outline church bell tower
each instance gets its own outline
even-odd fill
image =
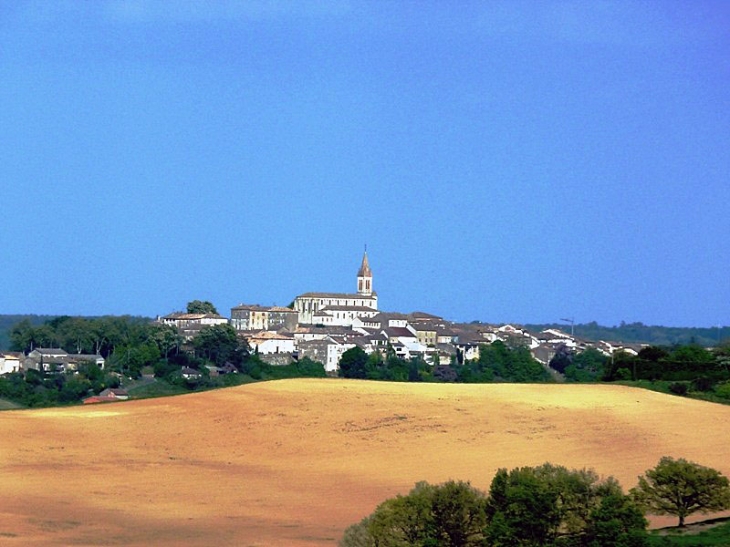
[[[367,253],[367,250],[365,250],[360,268],[357,275],[357,290],[358,294],[366,296],[371,296],[373,291],[372,286],[372,272],[369,265]]]

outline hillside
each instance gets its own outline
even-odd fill
[[[581,339],[595,342],[602,341],[620,342],[626,344],[646,344],[660,346],[666,346],[696,344],[706,347],[712,347],[730,340],[730,326],[716,327],[672,327],[648,325],[638,322],[628,324],[623,322],[617,326],[602,326],[594,322],[571,325],[564,323],[536,324],[527,324],[523,327],[532,332],[538,332],[548,329],[557,329],[566,332],[573,332],[575,336]]]
[[[589,385],[481,385],[399,384],[337,380],[289,380],[256,384],[184,396],[84,407],[0,412],[2,479],[0,483],[0,545],[119,545],[198,546],[217,545],[298,546],[335,545],[345,527],[371,512],[381,500],[411,488],[416,481],[440,482],[451,478],[468,480],[486,490],[497,468],[553,462],[573,467],[594,467],[600,474],[613,475],[627,488],[663,455],[685,457],[730,473],[726,447],[730,408],[621,386]]]

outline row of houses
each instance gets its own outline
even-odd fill
[[[355,293],[310,292],[297,296],[290,307],[284,307],[243,304],[231,308],[230,319],[214,314],[173,313],[158,319],[162,323],[175,326],[188,342],[203,328],[210,325],[230,323],[255,352],[271,363],[284,364],[305,356],[323,363],[328,372],[336,372],[341,355],[351,347],[359,346],[368,353],[389,350],[404,359],[419,356],[434,364],[448,364],[455,360],[477,359],[480,345],[500,340],[511,346],[519,345],[528,347],[536,359],[546,365],[561,346],[579,350],[589,345],[559,330],[548,330],[534,335],[512,325],[492,326],[480,324],[459,324],[449,322],[438,316],[420,312],[408,314],[385,313],[378,310],[378,296],[374,290],[372,270],[366,250],[357,273]],[[596,347],[609,354],[618,349],[605,343]]]
[[[231,320],[220,316],[212,317],[208,314],[198,314],[199,318],[208,322],[194,327],[188,322],[196,320],[191,314],[171,315],[162,319],[167,324],[175,324],[175,317],[184,317],[185,324],[178,326],[182,334],[196,332],[206,324],[230,323],[248,344],[262,359],[273,364],[285,364],[304,357],[323,363],[327,372],[333,373],[337,371],[340,358],[345,351],[357,345],[367,353],[392,351],[400,358],[422,357],[428,363],[445,365],[453,362],[479,358],[479,346],[500,340],[512,347],[519,346],[528,347],[536,360],[546,365],[560,348],[566,347],[574,351],[595,347],[608,355],[620,349],[636,354],[636,348],[602,342],[594,343],[580,340],[565,332],[555,329],[532,333],[513,325],[462,324],[450,322],[438,316],[422,312],[406,314],[379,312],[370,317],[356,317],[346,325],[318,324],[298,324],[296,310],[243,304],[231,309]]]
[[[27,354],[15,352],[5,352],[0,355],[0,374],[5,374],[27,370],[41,370],[45,372],[61,372],[75,371],[83,363],[91,362],[103,369],[106,361],[100,354],[71,354],[59,348],[36,348]]]
[[[32,370],[56,373],[75,372],[83,363],[93,363],[103,369],[105,365],[105,359],[99,354],[71,354],[62,349],[56,348],[36,348],[27,354],[20,352],[6,352],[0,353],[0,375]],[[129,399],[129,395],[127,391],[121,388],[106,388],[98,394],[83,399],[83,404],[88,404],[121,401]]]

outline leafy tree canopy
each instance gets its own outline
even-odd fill
[[[549,374],[545,368],[533,358],[528,348],[520,346],[512,348],[508,347],[504,342],[498,340],[488,345],[484,344],[479,346],[479,355],[477,359],[465,362],[462,366],[457,367],[460,382],[490,382],[494,381],[515,382],[537,382],[549,380]]]
[[[213,314],[218,315],[218,312],[214,305],[209,301],[193,300],[187,304],[187,313],[196,314],[200,313],[207,314]]]
[[[599,480],[595,472],[588,470],[569,470],[563,467],[545,464],[539,467],[523,467],[509,471],[502,469],[495,475],[488,496],[464,482],[451,481],[435,487],[421,481],[407,496],[398,496],[381,503],[371,515],[347,529],[340,543],[340,547],[369,547],[444,546],[459,547],[482,546],[560,547],[643,547],[646,543],[646,520],[632,498],[624,494],[615,479]]]
[[[239,339],[235,330],[230,324],[221,324],[204,327],[193,340],[193,344],[195,348],[197,356],[213,362],[221,366],[227,362],[233,362],[236,366],[240,365],[242,359],[248,355],[248,345],[243,341]]]
[[[730,508],[730,485],[728,479],[718,471],[681,458],[676,460],[670,457],[663,457],[655,467],[646,471],[639,479],[638,485],[630,491],[635,500],[650,513],[660,515],[673,515],[679,518],[678,526],[683,527],[686,517],[696,512],[704,513],[720,511]]]
[[[356,346],[345,351],[342,355],[339,362],[339,376],[347,378],[356,378],[363,379],[367,377],[366,365],[368,362],[368,356],[364,350],[358,346]]]
[[[465,482],[450,481],[441,485],[433,486],[425,482],[418,483],[408,495],[395,497],[380,504],[372,515],[347,529],[340,544],[343,547],[405,547],[416,546],[473,547],[483,545],[486,521],[485,506],[486,500],[485,495]]]
[[[487,508],[489,522],[488,533],[488,545],[556,546],[561,545],[644,545],[646,522],[640,510],[629,497],[624,495],[618,483],[612,477],[600,482],[596,473],[591,470],[572,470],[547,463],[541,466],[499,470],[492,481]],[[612,538],[603,537],[603,542],[596,544],[597,537],[606,535],[606,528],[613,529]]]

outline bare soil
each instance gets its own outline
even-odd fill
[[[729,476],[728,439],[730,407],[621,386],[595,385],[491,385],[398,384],[328,379],[276,381],[183,396],[82,407],[36,410],[13,410],[0,413],[0,545],[79,546],[113,545],[136,546],[274,546],[303,547],[335,545],[346,527],[370,513],[384,499],[409,490],[417,481],[467,480],[486,491],[497,469],[550,462],[574,468],[588,467],[617,478],[626,490],[636,484],[636,477],[664,456],[682,457],[716,468]],[[653,519],[654,527],[673,525],[674,518]]]

